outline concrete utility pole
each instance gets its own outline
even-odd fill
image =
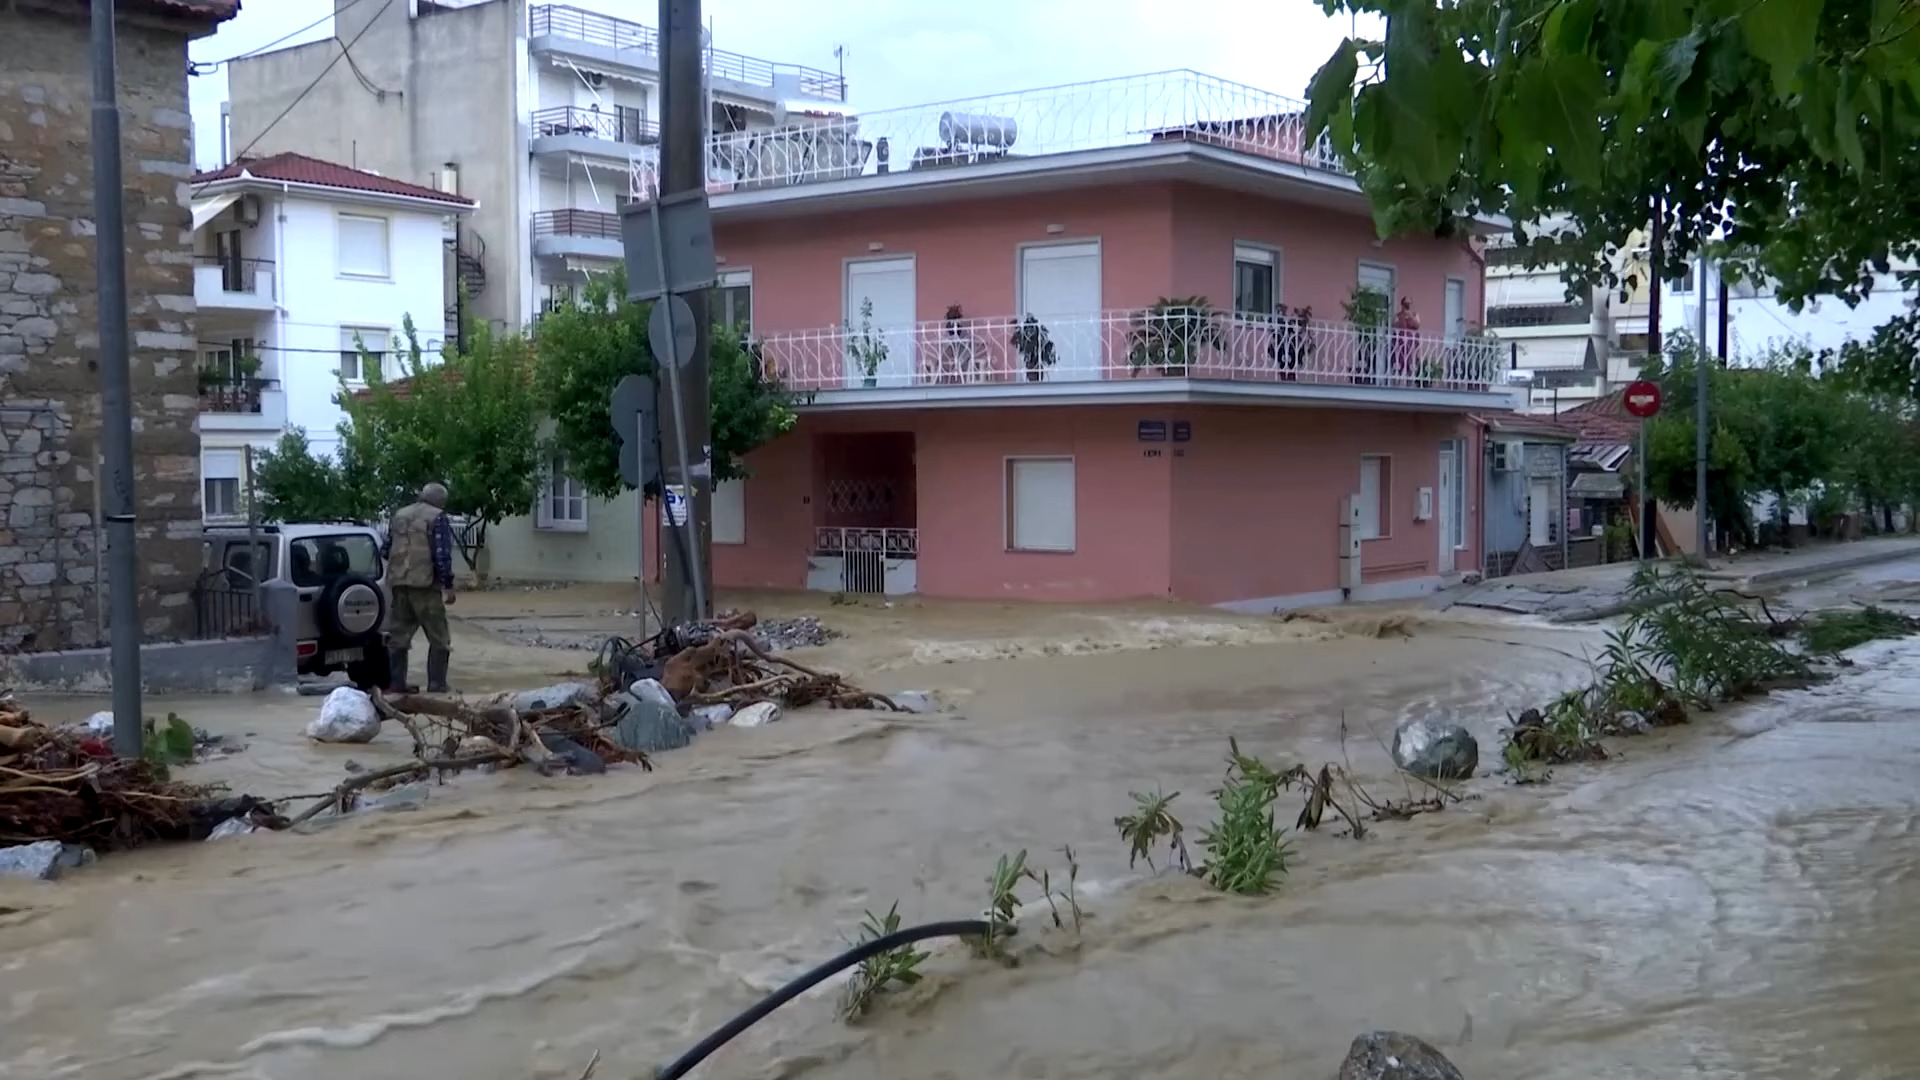
[[[1656,197],[1649,241],[1649,293],[1647,355],[1649,363],[1661,358],[1663,349],[1661,329],[1662,311],[1662,294],[1665,282],[1663,274],[1664,202]],[[1640,480],[1640,550],[1642,558],[1653,558],[1657,544],[1656,503],[1650,493],[1647,482],[1647,466],[1643,441],[1636,467]]]
[[[673,375],[682,408],[661,410],[666,446],[686,445],[689,453],[685,476],[669,477],[669,483],[686,485],[694,537],[693,550],[669,537],[664,543],[667,568],[663,582],[663,618],[668,624],[712,617],[710,596],[697,596],[693,581],[710,581],[711,500],[709,358],[711,336],[709,294],[703,290],[683,295],[697,328],[694,359]],[[662,43],[662,90],[661,195],[704,190],[708,116],[705,90],[700,0],[659,0],[658,10]],[[703,600],[708,610],[697,610]]]
[[[122,757],[139,757],[143,750],[143,734],[137,558],[135,548],[135,505],[123,206],[122,143],[116,85],[115,4],[110,0],[95,0],[91,5],[91,39],[93,90],[90,131],[95,226],[103,457],[107,487],[102,504],[107,537],[114,751]]]
[[[1704,561],[1708,555],[1708,506],[1707,502],[1709,442],[1708,427],[1709,410],[1708,401],[1710,381],[1709,374],[1710,361],[1707,349],[1707,311],[1708,261],[1704,252],[1696,257],[1698,282],[1694,293],[1696,301],[1696,329],[1695,342],[1696,364],[1696,496],[1695,500],[1697,556]]]

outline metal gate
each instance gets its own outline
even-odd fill
[[[917,591],[917,530],[898,528],[863,528],[817,527],[816,531],[814,557],[842,592],[877,595],[901,595]],[[837,574],[831,571],[837,561]]]

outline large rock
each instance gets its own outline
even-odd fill
[[[89,865],[98,859],[92,850],[83,846],[64,844],[54,839],[29,844],[0,848],[0,877],[16,877],[50,881],[64,870]]]
[[[511,704],[516,711],[524,713],[550,708],[568,707],[594,703],[600,696],[597,688],[587,683],[574,681],[520,692],[513,696]]]
[[[1376,1031],[1361,1035],[1354,1040],[1337,1076],[1337,1080],[1464,1080],[1458,1069],[1435,1048],[1419,1038],[1399,1032]]]
[[[1395,729],[1392,747],[1392,758],[1400,768],[1415,775],[1432,779],[1458,780],[1470,778],[1477,768],[1479,759],[1477,741],[1463,726],[1449,721],[1416,717],[1403,722]]]
[[[306,729],[307,738],[327,743],[368,743],[379,734],[381,719],[369,696],[355,687],[343,686],[333,690],[322,703],[318,714]]]
[[[694,735],[693,728],[679,716],[677,710],[650,697],[644,699],[623,691],[609,699],[609,704],[617,709],[612,736],[615,742],[626,749],[651,754],[683,748],[691,743]]]

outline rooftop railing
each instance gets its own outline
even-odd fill
[[[1347,172],[1328,138],[1305,139],[1304,102],[1184,69],[852,115],[793,114],[787,124],[769,129],[718,133],[709,138],[709,192],[744,191],[891,173],[952,168],[1083,151],[1174,142],[1210,146],[1338,174]],[[646,198],[657,171],[657,154],[649,150],[632,155],[633,194]]]
[[[653,27],[565,5],[540,5],[531,10],[530,32],[534,36],[558,36],[618,50],[636,50],[660,56],[660,34]],[[709,75],[755,86],[774,87],[777,76],[795,76],[801,95],[838,102],[846,99],[846,80],[838,74],[802,65],[778,63],[718,49],[706,49],[705,53]]]
[[[769,334],[759,339],[761,361],[791,389],[801,391],[1183,378],[1259,384],[1293,383],[1341,386],[1486,392],[1498,381],[1507,356],[1504,343],[1475,336],[1449,338],[1393,329],[1369,329],[1284,316],[1233,315],[1196,309],[1136,309],[1046,319],[1002,317],[933,321],[892,328],[837,327]]]

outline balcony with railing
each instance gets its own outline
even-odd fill
[[[660,32],[653,27],[566,5],[539,5],[530,11],[530,38],[535,51],[550,48],[626,65],[659,70]],[[838,74],[802,65],[773,62],[728,51],[709,48],[704,53],[711,78],[774,91],[782,95],[844,102],[846,98],[846,80]]]
[[[194,284],[196,304],[201,309],[246,311],[268,311],[274,307],[274,264],[270,259],[238,258],[210,253],[196,253],[194,257]]]
[[[1045,319],[1004,317],[933,321],[900,328],[836,327],[765,335],[757,344],[762,364],[794,391],[818,391],[968,387],[1005,394],[1063,384],[1125,384],[1162,391],[1168,378],[1261,386],[1273,397],[1380,400],[1379,390],[1487,394],[1499,380],[1506,356],[1504,343],[1476,336],[1449,339],[1402,330],[1368,329],[1283,316],[1242,316],[1192,309],[1150,309]]]
[[[1304,102],[1187,70],[1180,70],[850,115],[812,115],[777,128],[714,134],[709,140],[708,179],[710,193],[758,190],[886,174],[956,169],[1079,152],[1168,143],[1208,146],[1342,176],[1346,171],[1328,138],[1306,139]],[[647,148],[633,154],[631,194],[647,197],[657,170],[657,152]]]
[[[1490,329],[1512,329],[1577,326],[1584,327],[1590,323],[1593,315],[1593,305],[1590,298],[1579,301],[1496,305],[1488,306],[1485,325]]]
[[[249,430],[278,430],[286,425],[285,393],[276,379],[235,373],[231,365],[201,367],[199,373],[198,394],[202,429]]]
[[[636,148],[658,145],[659,125],[633,108],[621,107],[610,110],[591,107],[562,106],[535,111],[531,116],[532,136],[530,149],[533,154],[586,155],[602,157],[624,163]]]
[[[574,257],[607,260],[624,258],[620,215],[611,212],[580,209],[557,209],[536,212],[532,217],[532,232],[535,255],[546,257]]]

